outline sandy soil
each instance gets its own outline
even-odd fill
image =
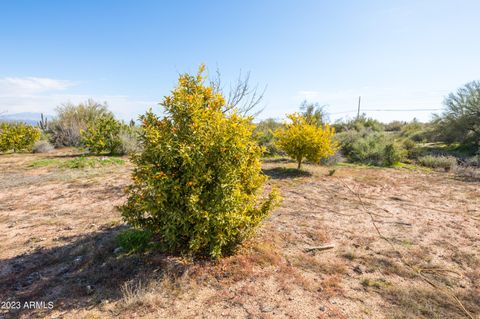
[[[304,173],[298,173],[287,160],[266,160],[263,171],[270,177],[267,187],[279,187],[284,200],[259,229],[256,236],[242,247],[236,255],[215,262],[162,255],[155,252],[129,255],[120,253],[114,237],[125,228],[115,207],[125,200],[123,189],[129,182],[130,164],[81,169],[60,168],[58,163],[78,156],[73,149],[42,155],[0,155],[0,302],[19,302],[22,310],[0,309],[0,317],[41,318],[137,318],[214,318],[221,317],[244,318],[480,318],[480,182],[455,179],[451,174],[416,169],[339,166],[332,168],[307,165]],[[54,159],[53,165],[32,165],[43,159]],[[24,301],[38,301],[37,305],[27,308]],[[42,305],[53,301],[52,309]]]

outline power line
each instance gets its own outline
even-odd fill
[[[439,111],[443,109],[435,108],[425,108],[423,109],[364,109],[361,111],[370,112],[408,112],[427,111]],[[358,110],[349,110],[351,111],[347,111],[328,113],[333,115],[336,114],[341,114],[358,112]]]

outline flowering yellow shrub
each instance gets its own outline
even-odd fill
[[[298,113],[294,113],[286,116],[290,119],[291,123],[287,123],[276,131],[275,135],[278,144],[282,150],[298,163],[298,169],[301,169],[301,164],[304,159],[314,162],[318,162],[322,159],[335,154],[338,145],[332,140],[335,133],[334,128],[327,124],[322,127],[314,124],[309,124],[305,117]]]
[[[14,152],[26,150],[30,151],[32,148],[35,142],[39,140],[41,136],[41,133],[39,129],[30,125],[22,123],[12,123],[4,122],[0,124],[0,152],[5,152],[13,150]]]
[[[142,152],[132,157],[135,167],[133,175],[133,184],[128,189],[129,198],[121,209],[124,219],[132,226],[150,231],[155,234],[161,248],[166,251],[207,255],[215,257],[231,252],[234,247],[250,234],[255,227],[265,218],[277,200],[276,192],[272,191],[265,199],[261,199],[259,192],[266,178],[261,172],[260,158],[263,152],[252,137],[253,126],[250,118],[241,116],[233,112],[225,115],[222,111],[225,101],[222,95],[204,84],[203,66],[196,76],[180,75],[178,85],[161,104],[164,108],[165,117],[161,118],[150,111],[142,117],[142,132],[140,138],[143,148]]]
[[[81,131],[81,144],[87,148],[91,153],[100,154],[107,151],[109,154],[113,154],[117,152],[121,144],[120,137],[120,133],[123,125],[112,116],[114,115],[107,114],[99,117],[90,123],[88,125],[86,129]]]

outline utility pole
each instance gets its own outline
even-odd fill
[[[359,119],[360,115],[361,98],[361,97],[362,96],[359,96],[358,101],[358,107],[357,116],[357,120]]]

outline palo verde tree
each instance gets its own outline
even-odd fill
[[[311,124],[315,124],[318,127],[324,125],[328,117],[328,116],[325,110],[325,106],[318,103],[311,103],[306,100],[304,100],[301,104],[300,108],[302,111],[301,115],[306,119],[307,123]]]
[[[133,183],[128,189],[128,200],[121,209],[124,219],[132,226],[154,233],[163,251],[217,257],[231,252],[234,247],[253,232],[255,227],[265,218],[276,202],[277,196],[275,191],[270,192],[265,199],[261,199],[259,192],[266,178],[261,172],[260,158],[263,152],[254,139],[252,119],[238,114],[234,109],[224,113],[225,100],[222,95],[204,82],[203,65],[196,76],[185,74],[180,76],[177,87],[162,101],[165,116],[161,118],[150,111],[141,117],[142,127],[140,138],[143,148],[142,152],[133,156],[135,167],[133,174]]]
[[[301,169],[302,160],[306,159],[313,162],[318,162],[323,158],[334,155],[337,147],[333,139],[335,130],[327,124],[323,126],[317,126],[317,123],[309,121],[307,117],[298,113],[294,113],[286,116],[290,119],[291,123],[285,123],[283,127],[276,131],[275,136],[281,149],[298,163],[297,169]]]
[[[468,149],[473,153],[480,150],[480,81],[473,81],[460,88],[456,93],[451,93],[444,101],[445,111],[434,119],[434,123],[439,139],[447,143],[458,143]]]

